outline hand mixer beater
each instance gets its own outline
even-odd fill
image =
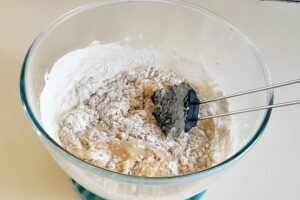
[[[239,92],[234,94],[228,95],[213,99],[205,100],[201,99],[199,100],[195,91],[189,84],[185,82],[165,88],[156,91],[152,97],[152,100],[155,106],[153,113],[158,125],[167,136],[172,130],[172,137],[176,137],[180,135],[183,131],[188,132],[189,130],[197,125],[198,120],[204,120],[238,114],[266,109],[274,108],[299,104],[300,100],[286,102],[269,105],[265,105],[257,107],[247,108],[240,110],[224,113],[214,115],[202,116],[198,113],[201,113],[199,105],[204,104],[209,104],[209,103],[240,96],[263,91],[271,89],[285,86],[298,83],[300,82],[300,79],[297,79],[286,82],[275,84],[260,88]]]

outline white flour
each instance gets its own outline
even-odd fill
[[[180,59],[173,53],[158,50],[150,47],[145,49],[137,50],[127,46],[122,46],[116,43],[104,45],[94,42],[86,48],[71,52],[64,56],[56,62],[47,78],[45,87],[41,95],[41,113],[42,121],[47,131],[69,151],[95,165],[128,174],[142,176],[168,176],[189,173],[204,169],[220,161],[224,157],[229,136],[229,132],[224,122],[209,120],[201,122],[187,134],[182,134],[179,138],[173,139],[165,137],[157,125],[155,119],[152,115],[153,104],[150,98],[154,91],[168,85],[177,84],[188,79],[200,97],[209,98],[220,95],[220,92],[215,89],[213,84],[202,69],[201,81],[195,82],[187,78],[182,70],[182,64],[192,65],[187,59]],[[224,101],[209,108],[207,112],[222,112],[227,111],[227,103]],[[176,73],[169,70],[174,69]]]

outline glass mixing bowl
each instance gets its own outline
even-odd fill
[[[252,147],[262,133],[270,117],[271,109],[262,111],[232,116],[232,121],[235,125],[232,129],[235,147],[227,159],[214,166],[200,172],[173,177],[139,177],[122,174],[94,166],[67,152],[44,128],[40,118],[39,98],[45,83],[44,78],[45,74],[50,71],[55,61],[66,53],[75,49],[85,47],[94,40],[98,40],[102,43],[110,43],[127,39],[132,47],[139,48],[154,45],[173,50],[192,59],[199,60],[222,89],[225,95],[244,90],[270,85],[271,81],[269,73],[259,53],[250,40],[224,19],[200,6],[180,1],[148,0],[108,0],[97,2],[82,6],[67,13],[56,20],[39,35],[30,48],[25,58],[20,79],[20,89],[22,102],[29,120],[44,145],[56,161],[67,174],[78,183],[95,194],[108,199],[175,199],[186,199],[206,189],[208,185],[222,175],[243,155]],[[229,99],[230,110],[255,106],[272,104],[273,98],[273,91],[269,90],[257,94],[244,97]],[[196,78],[202,74],[193,73],[197,69],[189,71],[191,77]]]

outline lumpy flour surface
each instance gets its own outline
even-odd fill
[[[157,125],[152,113],[154,105],[151,99],[153,93],[157,90],[170,85],[178,84],[185,81],[192,85],[200,98],[208,99],[221,95],[202,68],[199,81],[191,80],[184,72],[182,66],[196,64],[180,58],[174,53],[162,51],[150,47],[143,49],[134,49],[127,45],[121,45],[117,43],[107,44],[102,44],[94,42],[88,47],[70,52],[58,60],[54,65],[51,71],[46,77],[46,84],[41,96],[41,115],[43,124],[50,135],[58,141],[66,149],[77,156],[95,165],[115,171],[127,174],[141,176],[171,176],[195,172],[209,167],[226,157],[226,149],[228,145],[229,131],[224,121],[212,120],[202,121],[187,133],[183,133],[177,138],[166,137]],[[227,111],[227,101],[222,101],[209,107],[202,107],[202,114],[213,114]]]

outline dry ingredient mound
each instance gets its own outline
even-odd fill
[[[85,81],[76,85],[75,94],[78,99],[84,99],[76,105],[62,116],[59,122],[59,138],[63,146],[69,151],[92,164],[112,170],[127,174],[141,176],[170,176],[190,173],[202,170],[211,166],[218,161],[219,154],[223,154],[225,143],[225,138],[227,130],[223,126],[223,135],[218,133],[213,120],[205,120],[192,129],[187,133],[183,133],[177,138],[168,137],[160,130],[152,113],[154,105],[151,99],[154,91],[173,84],[178,84],[186,80],[170,70],[164,71],[151,66],[141,66],[130,70],[117,73],[115,76],[104,81],[100,87],[92,91],[92,85],[97,81],[91,77]],[[193,85],[199,96],[201,93],[201,86]],[[212,87],[205,88],[210,93],[214,92]]]
[[[182,56],[176,52],[151,46],[139,49],[133,48],[127,44],[119,42],[106,44],[102,44],[96,40],[86,47],[69,52],[57,60],[49,73],[45,75],[45,85],[40,97],[40,111],[43,127],[51,137],[71,153],[97,166],[111,170],[131,175],[144,176],[173,176],[200,171],[224,160],[229,154],[232,145],[229,128],[229,118],[219,118],[201,121],[187,133],[183,133],[178,137],[173,138],[165,135],[158,126],[152,113],[154,106],[151,97],[155,91],[164,87],[185,82],[194,88],[198,97],[209,100],[223,95],[199,61],[195,61]],[[216,114],[228,111],[227,100],[201,105],[201,115]]]

